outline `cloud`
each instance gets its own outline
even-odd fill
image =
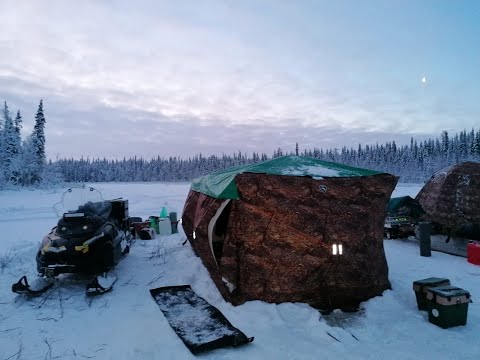
[[[161,156],[178,156],[187,157],[200,152],[205,155],[238,152],[264,152],[270,155],[275,148],[280,147],[285,151],[293,151],[297,141],[302,149],[317,147],[357,147],[359,142],[389,141],[393,138],[405,143],[409,141],[409,135],[400,136],[391,132],[366,132],[355,130],[352,126],[341,128],[334,126],[322,126],[308,127],[298,126],[300,119],[287,119],[282,123],[234,124],[214,119],[206,123],[193,116],[172,116],[136,109],[123,109],[107,106],[99,102],[84,102],[87,96],[79,91],[74,97],[79,103],[73,103],[71,99],[56,95],[51,95],[43,101],[47,122],[46,126],[47,154],[49,158],[64,157],[97,157],[118,158],[134,156],[142,156],[146,158]],[[25,101],[25,95],[13,96],[9,102],[11,109],[22,108],[30,111],[23,111],[24,127],[24,136],[31,131],[34,116],[38,103],[38,98],[30,101]],[[33,84],[10,78],[0,77],[0,88],[29,88],[32,94],[39,95],[44,89]],[[128,96],[122,93],[117,96]]]
[[[12,109],[21,108],[23,113],[25,136],[31,129],[38,101],[45,92],[49,94],[44,100],[45,111],[47,118],[47,151],[50,159],[59,156],[88,157],[104,156],[111,158],[137,155],[147,157],[152,157],[158,154],[166,156],[186,156],[201,152],[205,154],[222,153],[230,153],[234,151],[264,152],[268,154],[276,147],[293,150],[295,142],[299,142],[304,148],[313,147],[326,147],[357,146],[359,142],[371,142],[394,139],[407,141],[411,133],[408,128],[415,114],[407,115],[403,124],[397,123],[397,128],[402,129],[405,135],[401,137],[398,132],[374,126],[375,114],[362,110],[352,110],[348,103],[333,105],[326,103],[322,108],[321,121],[317,122],[301,113],[295,118],[276,117],[263,118],[243,124],[226,121],[214,113],[209,117],[202,117],[190,111],[178,114],[162,113],[160,109],[129,105],[134,94],[118,90],[105,91],[102,95],[92,94],[89,89],[77,88],[68,88],[68,94],[50,89],[36,83],[10,77],[0,77],[0,87],[10,89],[9,104]],[[344,122],[339,126],[338,121],[330,120],[330,116],[342,117]],[[397,117],[385,109],[382,118]],[[355,109],[362,109],[358,105]]]

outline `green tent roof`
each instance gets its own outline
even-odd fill
[[[390,216],[395,216],[398,210],[402,207],[409,207],[412,217],[417,218],[424,213],[422,208],[418,201],[414,199],[409,196],[403,196],[401,197],[396,197],[390,199],[387,205],[387,211]]]
[[[358,168],[336,163],[324,161],[312,158],[289,155],[254,164],[242,165],[222,170],[194,179],[191,186],[191,190],[203,193],[214,198],[225,199],[238,199],[239,197],[236,185],[234,179],[237,174],[244,173],[260,173],[277,175],[298,176],[309,176],[315,179],[319,179],[337,177],[349,177],[368,176],[382,174],[381,172]]]
[[[399,197],[391,198],[387,206],[389,212],[394,213],[402,206],[410,203],[415,200],[409,196],[401,196],[403,197]]]

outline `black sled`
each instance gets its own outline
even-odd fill
[[[53,286],[54,278],[61,274],[70,273],[78,273],[92,276],[92,280],[87,286],[87,294],[96,294],[110,291],[116,279],[106,275],[129,251],[129,245],[132,238],[128,215],[128,200],[119,199],[111,200],[103,200],[98,201],[89,201],[74,210],[65,212],[60,218],[57,225],[44,237],[36,255],[37,270],[40,277],[37,281],[40,285],[29,284],[25,275],[12,286],[12,292],[34,296],[41,294]],[[85,191],[100,193],[92,187]],[[70,192],[74,189],[69,189],[66,193]],[[100,277],[101,273],[105,277]]]

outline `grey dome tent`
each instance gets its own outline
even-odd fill
[[[416,197],[426,214],[427,219],[441,226],[446,229],[448,234],[457,234],[469,238],[480,239],[480,162],[463,162],[442,169],[434,174],[424,186]]]

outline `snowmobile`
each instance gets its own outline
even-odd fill
[[[71,273],[77,273],[92,276],[93,280],[87,285],[87,294],[101,294],[111,290],[117,277],[107,275],[128,252],[132,237],[129,226],[128,207],[128,200],[119,199],[109,200],[103,200],[100,192],[93,188],[69,188],[62,196],[62,200],[53,206],[59,216],[59,209],[72,208],[61,215],[56,226],[44,237],[36,255],[37,270],[40,277],[35,284],[30,285],[25,275],[18,282],[12,285],[12,291],[19,294],[38,295],[46,291],[53,286],[55,278],[60,274]],[[77,207],[67,203],[66,195],[79,192],[78,190],[92,193],[97,195],[97,199],[88,201]]]

